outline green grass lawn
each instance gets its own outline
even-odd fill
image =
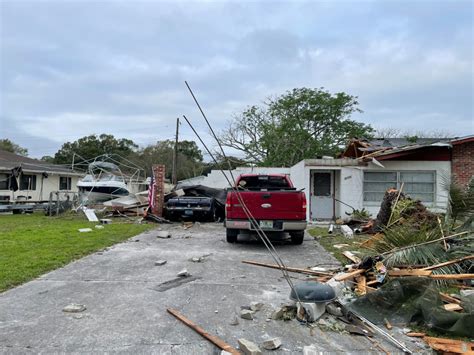
[[[124,240],[156,226],[152,224],[136,224],[132,222],[114,219],[112,224],[104,225],[104,229],[95,229],[94,226],[98,223],[88,222],[84,215],[69,215],[58,217],[47,217],[39,213],[19,215],[0,215],[0,292],[35,278],[42,274],[65,265],[74,260]],[[79,233],[78,228],[93,228],[93,232]]]
[[[370,238],[370,236],[365,234],[355,234],[353,238],[347,238],[335,230],[335,233],[331,234],[328,233],[328,228],[316,227],[308,227],[308,233],[312,236],[330,253],[344,265],[353,263],[341,253],[345,251],[350,251],[361,258],[365,255],[374,254],[374,253],[367,249],[359,247],[361,243]],[[348,244],[348,246],[337,248],[333,246],[339,244]]]

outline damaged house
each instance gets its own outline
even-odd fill
[[[433,211],[445,211],[448,201],[447,186],[452,179],[463,186],[467,186],[474,174],[474,135],[452,139],[418,139],[414,142],[410,142],[405,139],[378,139],[370,141],[352,139],[339,158],[325,157],[318,159],[305,159],[289,168],[239,168],[233,171],[234,176],[244,173],[281,173],[290,175],[292,181],[298,189],[304,189],[307,200],[307,220],[331,220],[352,213],[353,209],[360,210],[365,209],[373,215],[377,214],[385,191],[390,188],[403,189],[405,194],[420,201]],[[199,182],[203,185],[223,188],[228,186],[220,171],[213,171]]]
[[[79,178],[83,175],[63,166],[59,165],[50,164],[43,161],[22,156],[6,151],[0,150],[0,203],[5,204],[26,201],[35,202],[48,201],[51,192],[60,191],[64,191],[77,192],[77,183]]]

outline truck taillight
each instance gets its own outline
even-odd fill
[[[230,209],[231,205],[230,196],[230,194],[227,194],[226,200],[225,207],[226,210]]]
[[[306,211],[307,206],[306,199],[304,196],[302,203],[302,208],[305,213]]]

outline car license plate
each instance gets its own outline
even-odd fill
[[[263,228],[268,229],[272,229],[273,227],[273,221],[269,220],[263,220],[261,221],[260,222],[260,227]]]
[[[187,215],[192,216],[193,214],[193,210],[186,210],[184,211],[185,215]]]

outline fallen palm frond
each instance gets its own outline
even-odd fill
[[[397,265],[435,265],[449,260],[453,256],[448,254],[440,242],[423,245],[418,244],[437,240],[442,237],[442,231],[438,228],[425,228],[417,229],[412,225],[404,225],[393,226],[385,229],[382,237],[374,242],[373,250],[379,254],[386,253],[390,253],[384,260],[384,264],[389,268]],[[441,274],[450,274],[460,272],[460,266],[452,264],[437,269],[432,273]]]
[[[462,187],[454,181],[447,177],[444,177],[441,182],[442,186],[448,193],[448,206],[446,216],[446,222],[452,229],[459,223],[463,224],[466,227],[471,227],[474,220],[474,178],[467,187]]]

